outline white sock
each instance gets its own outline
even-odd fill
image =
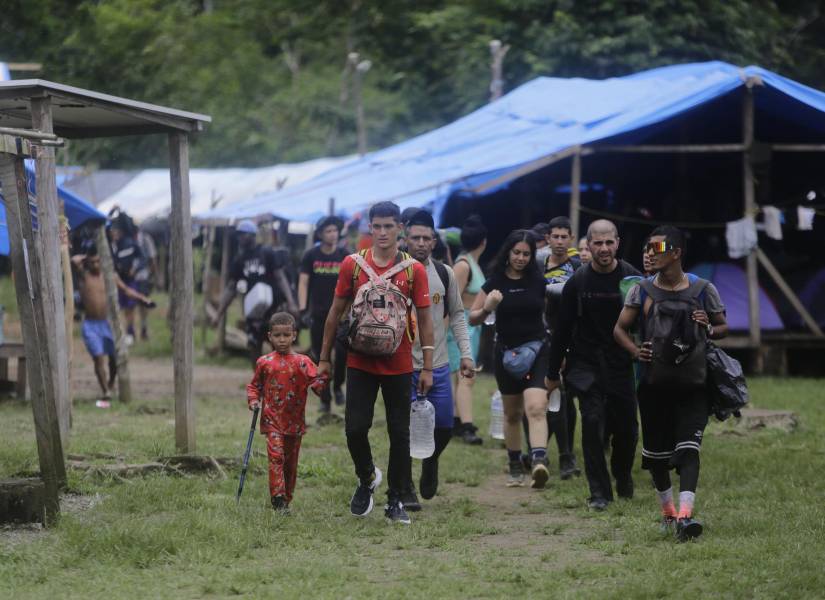
[[[696,493],[688,491],[681,491],[679,495],[679,518],[691,517],[693,513],[694,502]]]

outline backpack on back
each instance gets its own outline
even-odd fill
[[[653,359],[645,368],[644,382],[651,385],[704,385],[707,378],[706,359],[705,355],[706,331],[691,318],[694,310],[704,310],[700,298],[708,284],[707,280],[696,277],[685,290],[669,291],[656,287],[651,279],[641,280],[639,284],[643,292],[641,306],[643,340],[652,343]],[[652,304],[648,313],[644,314],[645,295],[651,298]]]
[[[449,310],[450,308],[448,304],[449,292],[449,276],[445,265],[436,259],[430,258],[434,266],[445,291],[443,301],[443,316],[446,317],[449,315]]]
[[[379,277],[365,259],[366,251],[352,255],[356,265],[353,279],[356,280],[361,269],[367,275],[368,281],[357,288],[350,312],[350,324],[347,339],[350,348],[356,352],[372,356],[389,356],[396,352],[402,341],[404,335],[409,335],[408,310],[412,300],[398,288],[392,280],[393,276],[406,270],[411,292],[412,288],[412,270],[415,260],[405,253],[399,253],[395,264]]]

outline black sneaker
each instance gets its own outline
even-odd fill
[[[521,462],[522,461],[511,461],[509,464],[509,475],[506,484],[507,487],[523,487],[525,482],[525,471]]]
[[[634,494],[634,483],[631,475],[627,475],[626,477],[616,480],[616,493],[621,498],[628,499],[632,499]]]
[[[284,515],[288,515],[289,513],[288,503],[284,497],[279,495],[271,497],[271,504],[276,513]]]
[[[547,467],[547,461],[546,457],[541,459],[537,459],[532,461],[531,482],[530,487],[534,489],[543,489],[549,478],[549,471]]]
[[[561,467],[559,472],[561,480],[568,480],[575,476],[581,476],[581,470],[577,467],[576,462],[575,455],[571,454],[561,455],[559,463]]]
[[[597,497],[589,498],[587,505],[589,509],[599,512],[601,512],[607,509],[609,503],[607,499]]]
[[[386,518],[393,523],[398,523],[406,525],[411,525],[411,519],[405,510],[404,506],[400,500],[391,498],[385,506],[385,510],[384,513]]]
[[[368,485],[360,482],[352,497],[350,505],[351,514],[358,517],[365,517],[373,510],[374,504],[373,494],[375,490],[380,484],[382,480],[382,473],[378,467],[374,467],[374,472],[372,480]]]
[[[416,512],[421,511],[422,507],[419,501],[414,488],[412,486],[410,489],[402,493],[401,497],[401,501],[405,510],[412,512]]]
[[[419,484],[419,490],[423,498],[427,500],[433,498],[436,494],[438,486],[438,459],[431,457],[422,461],[422,467],[421,476]]]
[[[683,542],[699,537],[702,534],[703,528],[702,524],[698,521],[690,517],[685,517],[677,520],[675,529],[677,540]]]
[[[345,398],[344,393],[342,389],[339,388],[334,391],[335,404],[338,406],[343,406],[345,403]]]
[[[462,430],[460,436],[461,440],[465,443],[471,445],[479,445],[483,444],[483,439],[477,435],[477,428],[471,423],[462,424]]]
[[[676,524],[677,518],[674,516],[663,516],[659,526],[661,535],[665,535],[672,534],[673,531]]]

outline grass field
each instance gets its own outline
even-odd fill
[[[824,597],[825,579],[820,559],[825,555],[825,485],[821,474],[825,465],[823,381],[759,379],[751,383],[754,403],[763,408],[787,408],[799,413],[801,426],[793,433],[768,430],[742,435],[726,424],[711,426],[706,439],[696,508],[707,529],[698,542],[679,545],[658,533],[656,504],[645,473],[636,470],[636,499],[616,502],[605,514],[593,514],[583,507],[587,492],[583,478],[563,483],[554,476],[547,491],[504,489],[504,452],[486,440],[482,449],[452,443],[443,457],[440,494],[414,515],[412,527],[389,526],[378,509],[362,521],[348,515],[348,502],[355,482],[340,425],[311,428],[304,440],[299,480],[291,517],[277,516],[268,506],[265,457],[256,453],[241,506],[234,505],[237,472],[225,480],[153,476],[121,482],[88,480],[73,471],[70,476],[71,500],[95,500],[91,509],[66,511],[58,526],[47,532],[0,531],[0,598],[197,598],[201,597],[356,598],[544,598],[549,597],[606,598],[717,597],[733,598]],[[128,462],[140,462],[173,453],[173,415],[138,412],[135,404],[100,412],[87,402],[76,405],[70,452],[86,454],[97,452],[123,455]],[[240,385],[237,399],[203,398],[197,405],[198,453],[239,457],[249,425]],[[0,478],[37,469],[30,408],[12,402],[0,403]],[[476,406],[479,426],[486,427],[491,379],[480,378]],[[377,423],[372,436],[378,465],[386,466],[387,446],[383,422]],[[153,402],[156,409],[171,408],[171,400]]]

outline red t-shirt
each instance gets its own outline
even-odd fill
[[[317,366],[306,356],[299,354],[284,354],[273,352],[259,358],[256,363],[255,375],[247,387],[247,403],[260,402],[261,408],[260,431],[264,433],[276,432],[285,435],[301,435],[305,433],[305,410],[307,395],[307,388],[312,387],[317,393],[323,387],[324,381],[317,377]]]
[[[413,372],[412,347],[409,337],[405,335],[398,349],[393,355],[386,357],[365,356],[350,350],[347,356],[347,366],[367,372],[382,375],[397,375]],[[412,298],[413,305],[417,308],[429,307],[430,303],[427,273],[421,262],[415,261],[413,267],[413,275],[412,290],[410,290],[406,268],[391,279],[401,292]],[[347,256],[341,265],[335,293],[337,297],[354,299],[356,289],[368,281],[368,277],[362,268],[359,272],[355,288],[353,286],[353,277],[355,262],[352,256]],[[382,268],[377,266],[372,257],[372,249],[366,253],[366,261],[379,276],[395,264],[394,260]]]

